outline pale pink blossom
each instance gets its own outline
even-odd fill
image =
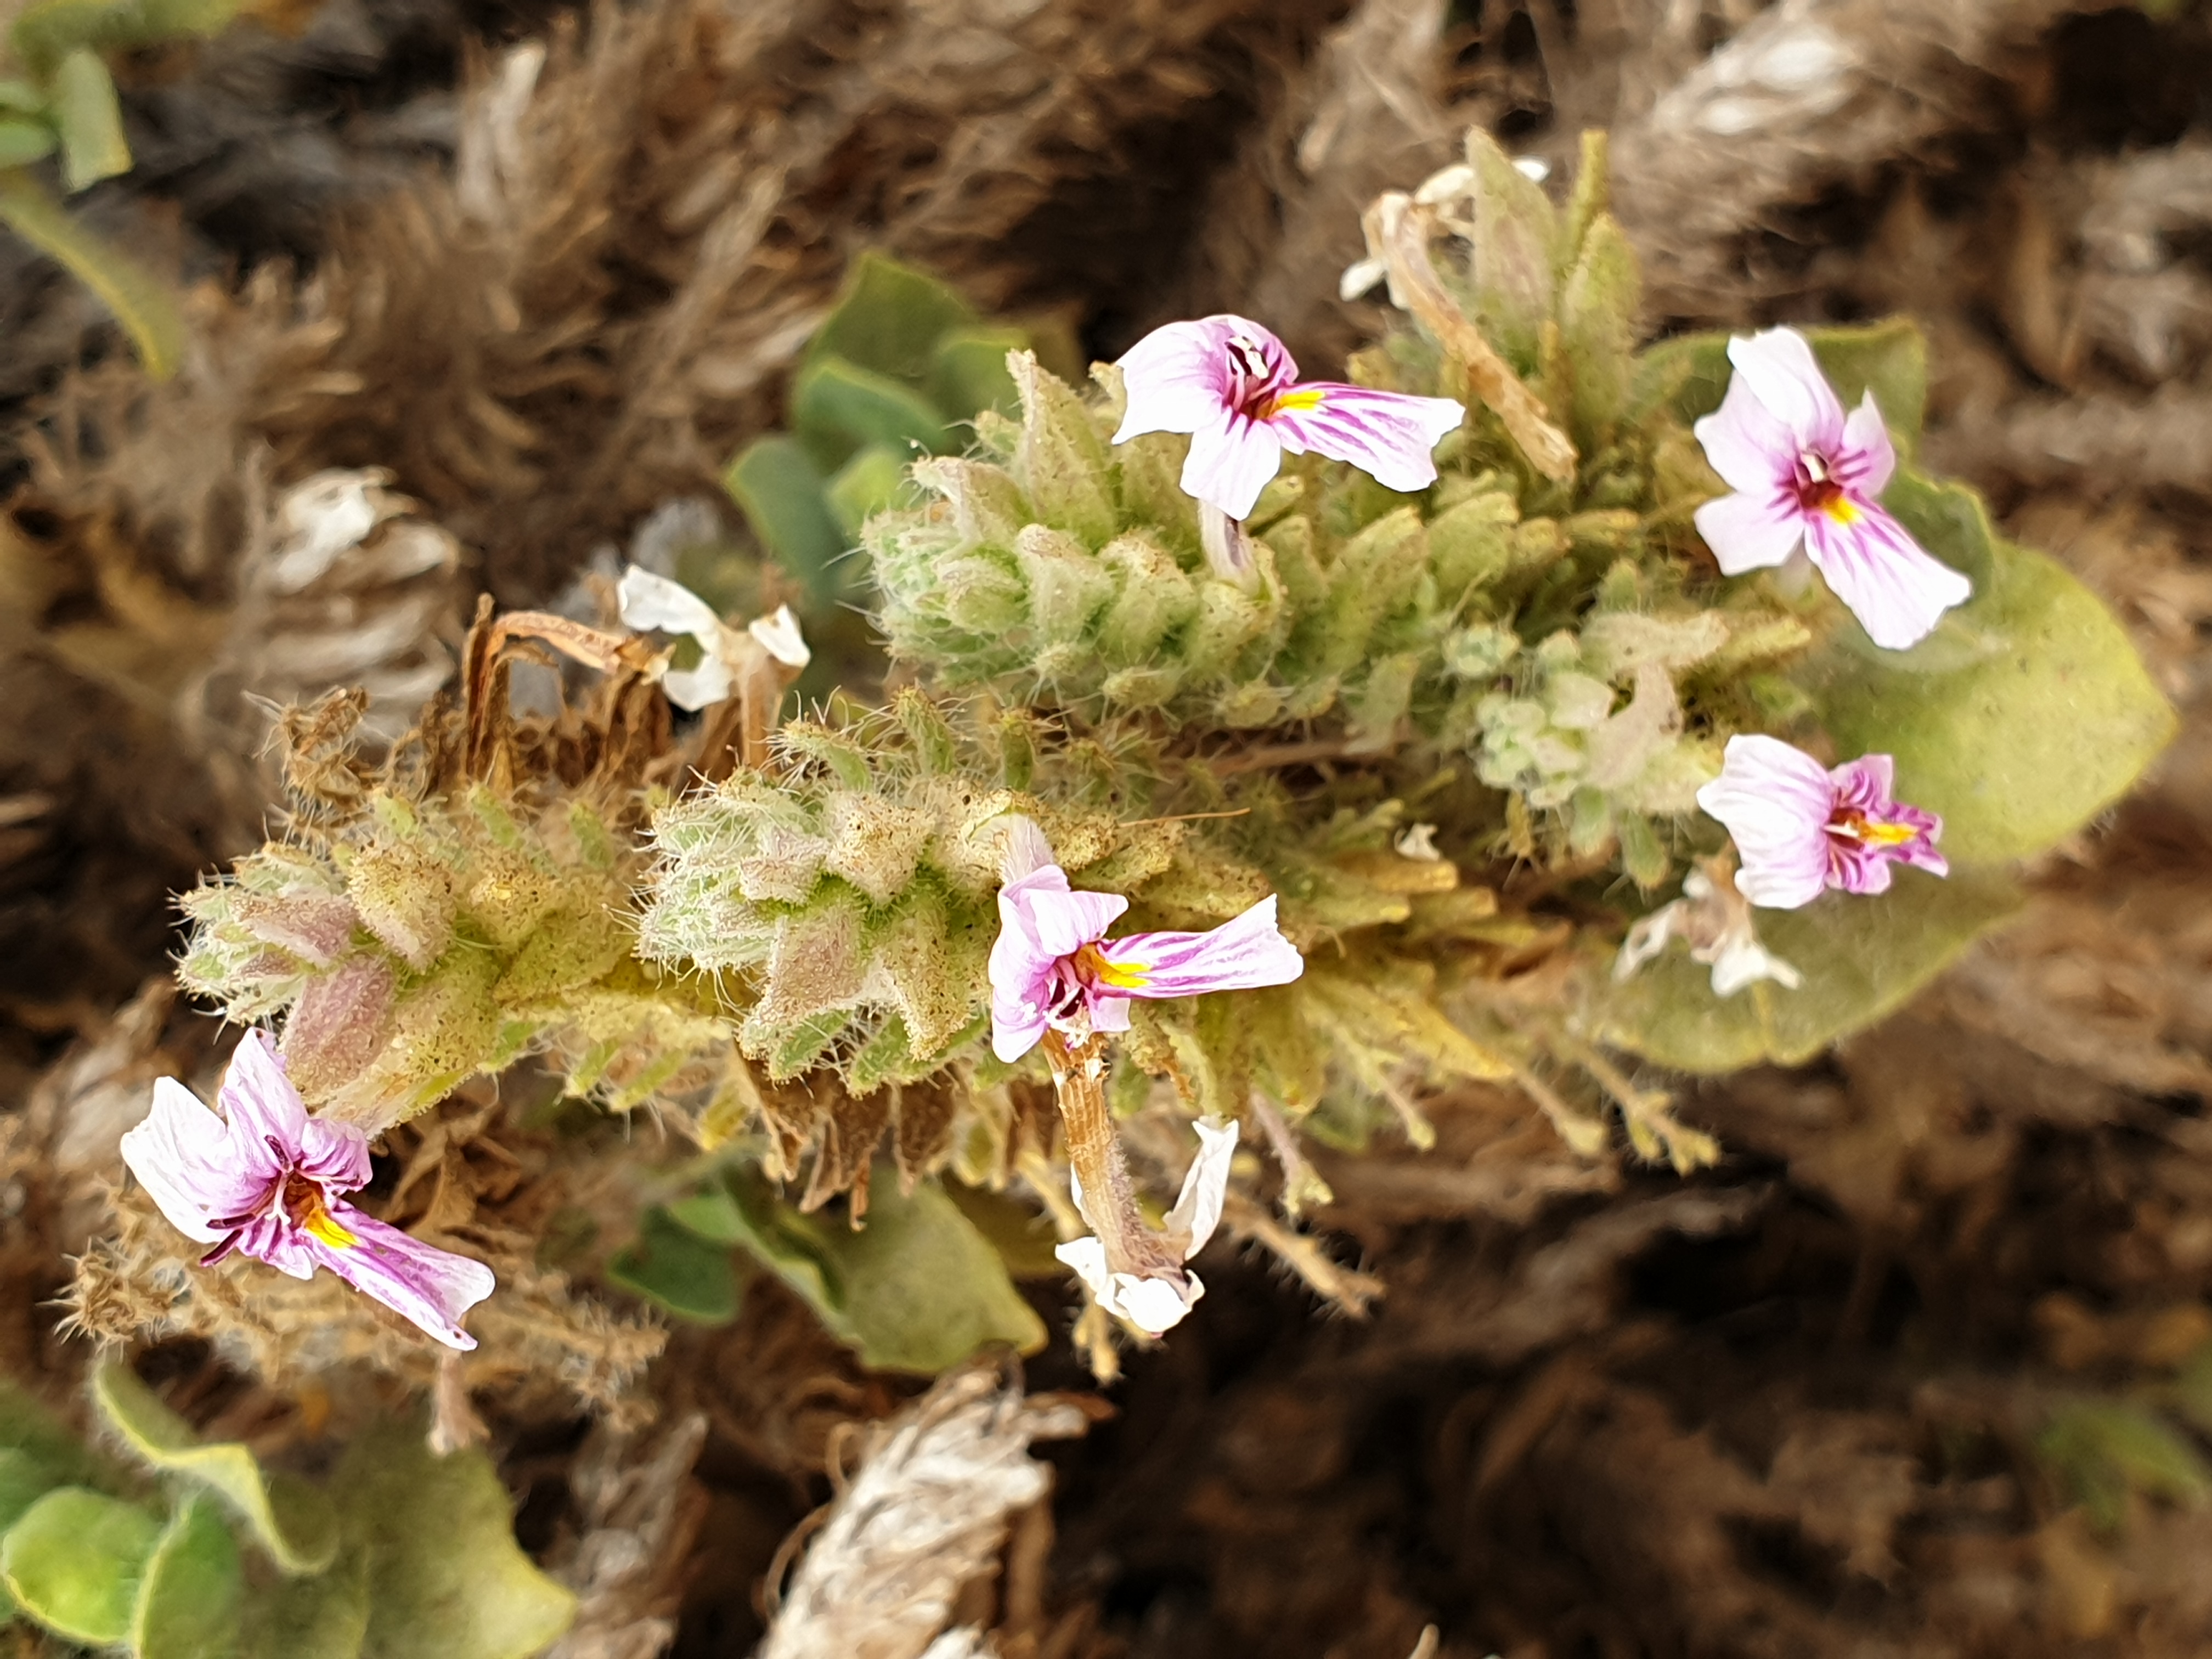
[[[250,1030],[238,1047],[219,1093],[220,1109],[210,1109],[173,1079],[158,1079],[149,1115],[121,1139],[124,1160],[173,1226],[210,1249],[201,1261],[210,1266],[235,1250],[304,1280],[322,1267],[398,1312],[436,1340],[460,1350],[477,1346],[459,1323],[463,1315],[495,1289],[495,1276],[484,1264],[428,1245],[366,1214],[337,1196],[364,1186],[372,1173],[366,1137],[356,1126],[311,1117],[265,1033]]]
[[[1786,327],[1733,339],[1727,349],[1735,371],[1718,411],[1695,422],[1694,432],[1713,468],[1735,493],[1706,502],[1694,513],[1696,526],[1726,575],[1784,563],[1800,547],[1877,646],[1897,650],[1911,646],[1934,629],[1944,611],[1964,602],[1972,592],[1966,577],[1931,556],[1878,501],[1895,468],[1895,453],[1872,391],[1847,416],[1802,336]]]
[[[1180,481],[1184,492],[1237,521],[1249,516],[1263,488],[1279,470],[1282,454],[1312,452],[1358,466],[1389,489],[1413,492],[1436,481],[1433,447],[1463,422],[1465,409],[1457,402],[1329,382],[1298,382],[1297,366],[1279,339],[1261,325],[1241,317],[1224,314],[1164,325],[1146,337],[1120,360],[1127,401],[1115,443],[1152,432],[1188,433],[1193,438]]]
[[[1202,1280],[1188,1271],[1134,1272],[1117,1269],[1105,1239],[1093,1234],[1057,1246],[1056,1257],[1078,1273],[1103,1310],[1152,1335],[1160,1335],[1180,1322],[1205,1292]],[[1203,1120],[1194,1124],[1200,1145],[1158,1241],[1172,1260],[1186,1262],[1202,1249],[1218,1226],[1238,1133],[1237,1124]],[[1078,1209],[1097,1231],[1112,1234],[1114,1223],[1095,1215],[1080,1182],[1071,1170],[1071,1190]]]
[[[1034,823],[1018,818],[1012,826],[999,903],[1002,928],[989,956],[994,1051],[1009,1063],[1027,1053],[1051,1027],[1079,1036],[1127,1030],[1131,999],[1165,999],[1285,984],[1301,976],[1304,959],[1276,926],[1276,900],[1271,896],[1218,927],[1201,933],[1157,932],[1106,939],[1106,929],[1127,910],[1130,901],[1118,894],[1074,890]]]
[[[1700,808],[1729,829],[1741,861],[1735,888],[1753,906],[1800,908],[1832,886],[1855,894],[1878,894],[1889,889],[1893,862],[1911,865],[1942,877],[1948,865],[1936,846],[1942,830],[1939,817],[1893,799],[1893,761],[1887,754],[1869,754],[1830,770],[1803,751],[1769,736],[1740,735],[1729,739],[1721,775],[1697,792]]]

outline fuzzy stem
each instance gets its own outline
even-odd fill
[[[1137,1207],[1126,1159],[1114,1127],[1105,1093],[1106,1047],[1104,1038],[1091,1033],[1073,1042],[1061,1031],[1048,1029],[1042,1042],[1053,1074],[1070,1165],[1079,1187],[1079,1206],[1103,1246],[1110,1271],[1182,1285],[1186,1280],[1182,1257],[1170,1242],[1147,1226]]]

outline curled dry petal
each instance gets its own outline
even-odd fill
[[[1204,1285],[1194,1273],[1167,1273],[1137,1263],[1116,1261],[1105,1240],[1091,1235],[1057,1246],[1055,1255],[1078,1274],[1103,1310],[1156,1336],[1176,1326],[1204,1294]],[[1161,1237],[1180,1261],[1187,1261],[1202,1249],[1218,1226],[1238,1133],[1237,1125],[1206,1120],[1194,1124],[1200,1143]],[[1071,1185],[1079,1208],[1089,1215],[1082,1184],[1071,1175]]]

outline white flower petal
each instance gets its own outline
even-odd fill
[[[1200,1147],[1188,1172],[1176,1203],[1165,1219],[1165,1232],[1170,1239],[1182,1238],[1185,1261],[1202,1249],[1218,1225],[1240,1127],[1234,1121],[1223,1125],[1208,1118],[1193,1124],[1200,1141]]]
[[[694,712],[729,697],[735,684],[729,666],[718,657],[709,654],[693,671],[668,671],[663,677],[663,686],[671,702],[682,709]]]
[[[771,616],[754,619],[748,626],[748,633],[777,661],[794,669],[804,669],[811,660],[811,652],[803,637],[798,620],[787,605],[780,605]]]
[[[714,653],[722,626],[720,617],[705,601],[680,584],[633,564],[626,568],[618,586],[620,617],[625,625],[640,631],[656,630],[691,635],[711,654]]]

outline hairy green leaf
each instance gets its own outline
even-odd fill
[[[23,1611],[62,1637],[98,1646],[118,1643],[130,1635],[141,1580],[163,1531],[161,1522],[142,1507],[80,1487],[64,1487],[41,1497],[0,1540],[0,1578]]]
[[[331,1493],[347,1522],[349,1546],[367,1554],[370,1616],[362,1659],[527,1659],[559,1637],[574,1619],[574,1595],[541,1573],[514,1541],[509,1498],[488,1458],[471,1449],[441,1457],[430,1450],[421,1431],[392,1425],[362,1434],[349,1447],[331,1482]]]
[[[1972,493],[1901,476],[1888,504],[1934,552],[1974,578],[1975,595],[1908,652],[1878,651],[1850,628],[1799,673],[1843,757],[1876,751],[1895,756],[1899,796],[1943,816],[1943,850],[1954,859],[1994,863],[2037,854],[2081,827],[2125,792],[2171,738],[2176,720],[2121,626],[2098,599],[2051,557],[1994,540]]]
[[[132,261],[86,230],[28,174],[15,169],[0,169],[0,221],[33,246],[63,265],[99,298],[130,336],[147,372],[153,379],[166,380],[173,373],[181,356],[185,337],[184,324],[166,287]]]
[[[133,1659],[234,1659],[240,1648],[240,1613],[244,1585],[238,1548],[212,1498],[196,1492],[185,1498],[148,1561],[133,1614],[131,1639]]]
[[[204,1443],[184,1420],[171,1411],[123,1364],[110,1361],[95,1373],[92,1393],[104,1417],[132,1452],[155,1468],[193,1480],[216,1492],[246,1522],[254,1538],[278,1566],[289,1573],[319,1572],[331,1565],[338,1547],[338,1522],[326,1498],[292,1475],[264,1472],[248,1448],[235,1443]]]
[[[696,1212],[702,1225],[738,1234],[739,1242],[810,1304],[834,1333],[857,1348],[864,1364],[877,1369],[935,1374],[994,1344],[1034,1353],[1047,1340],[1042,1322],[1013,1287],[1000,1255],[934,1182],[922,1182],[907,1195],[887,1172],[872,1183],[866,1225],[857,1231],[830,1218],[802,1215],[772,1195],[763,1180],[748,1172],[731,1178],[729,1207]]]
[[[605,1273],[611,1281],[641,1296],[678,1316],[702,1323],[720,1324],[735,1316],[741,1304],[727,1243],[712,1243],[663,1206],[653,1206],[641,1217],[638,1238],[609,1261]]]

